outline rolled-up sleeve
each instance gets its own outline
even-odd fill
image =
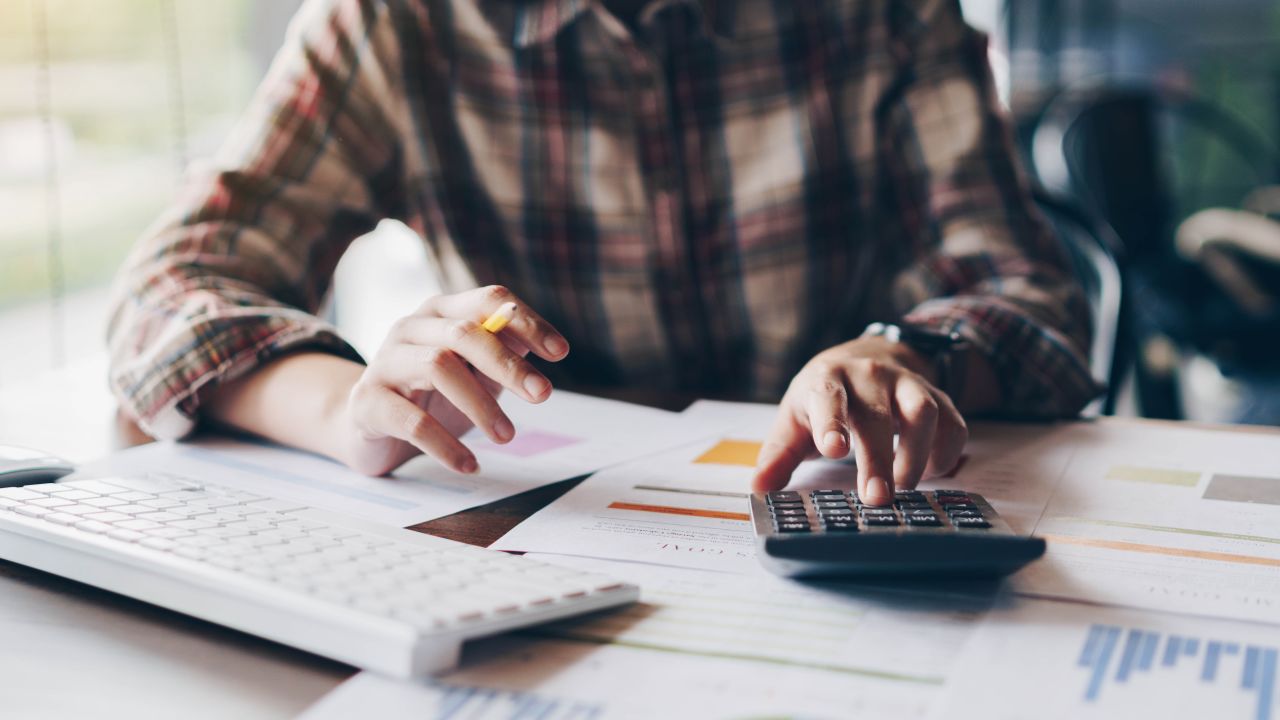
[[[1002,387],[1001,414],[1026,417],[1073,416],[1101,390],[1090,374],[1086,358],[1092,327],[1083,291],[1072,275],[1064,251],[1033,203],[1027,180],[1014,155],[1011,130],[997,98],[986,56],[986,38],[966,25],[956,0],[922,0],[896,18],[899,83],[880,119],[887,137],[882,149],[890,173],[897,230],[906,238],[910,260],[894,284],[894,302],[906,322],[938,330],[958,331],[989,360]]]
[[[245,117],[210,166],[191,172],[176,202],[136,246],[117,279],[108,334],[111,361],[110,384],[124,411],[155,437],[180,437],[193,429],[203,397],[220,382],[243,375],[279,354],[306,346],[359,360],[357,353],[329,325],[315,316],[327,293],[337,261],[353,239],[371,229],[380,218],[397,216],[404,194],[396,111],[395,35],[383,6],[374,1],[317,0],[307,3],[290,26],[287,39]]]

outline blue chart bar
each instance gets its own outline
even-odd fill
[[[553,697],[524,692],[450,686],[441,688],[444,694],[434,720],[458,720],[475,717],[500,718],[507,720],[594,720],[602,715],[604,707],[594,704],[563,700]]]
[[[1276,699],[1275,689],[1280,652],[1273,648],[1219,641],[1171,635],[1164,639],[1164,646],[1161,650],[1162,633],[1138,629],[1094,624],[1090,627],[1077,662],[1087,673],[1084,700],[1093,704],[1099,701],[1108,681],[1117,686],[1125,686],[1137,674],[1155,672],[1200,657],[1199,678],[1202,683],[1215,685],[1225,692],[1238,690],[1256,695],[1254,720],[1271,720]],[[1237,668],[1240,674],[1238,686],[1226,677]]]

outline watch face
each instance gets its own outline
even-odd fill
[[[900,341],[924,353],[933,354],[949,350],[963,343],[961,336],[957,333],[944,333],[908,326],[900,326]]]

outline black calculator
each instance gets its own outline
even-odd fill
[[[757,557],[771,571],[787,577],[838,576],[923,576],[936,575],[993,577],[1007,575],[1044,554],[1044,539],[1016,535],[981,495],[955,490],[897,492],[892,506],[878,507],[862,504],[855,491],[825,490],[754,493],[751,498],[751,512],[757,539]]]

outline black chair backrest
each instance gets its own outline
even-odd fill
[[[1032,163],[1035,174],[1050,191],[1069,194],[1111,226],[1124,244],[1127,258],[1138,265],[1149,258],[1171,255],[1173,228],[1191,213],[1212,205],[1237,205],[1252,188],[1275,181],[1280,162],[1273,145],[1239,119],[1215,105],[1185,93],[1153,87],[1100,86],[1065,91],[1051,101],[1039,118],[1032,136]],[[1217,187],[1207,183],[1209,161],[1230,163],[1231,173],[1216,172]]]
[[[1125,366],[1118,338],[1120,329],[1122,293],[1120,268],[1116,257],[1118,244],[1110,228],[1067,199],[1036,189],[1035,196],[1036,204],[1055,230],[1055,234],[1062,242],[1072,266],[1075,276],[1082,286],[1089,304],[1094,337],[1089,353],[1090,369],[1096,380],[1106,384],[1107,390],[1097,408],[1100,414],[1114,414],[1117,387]]]

